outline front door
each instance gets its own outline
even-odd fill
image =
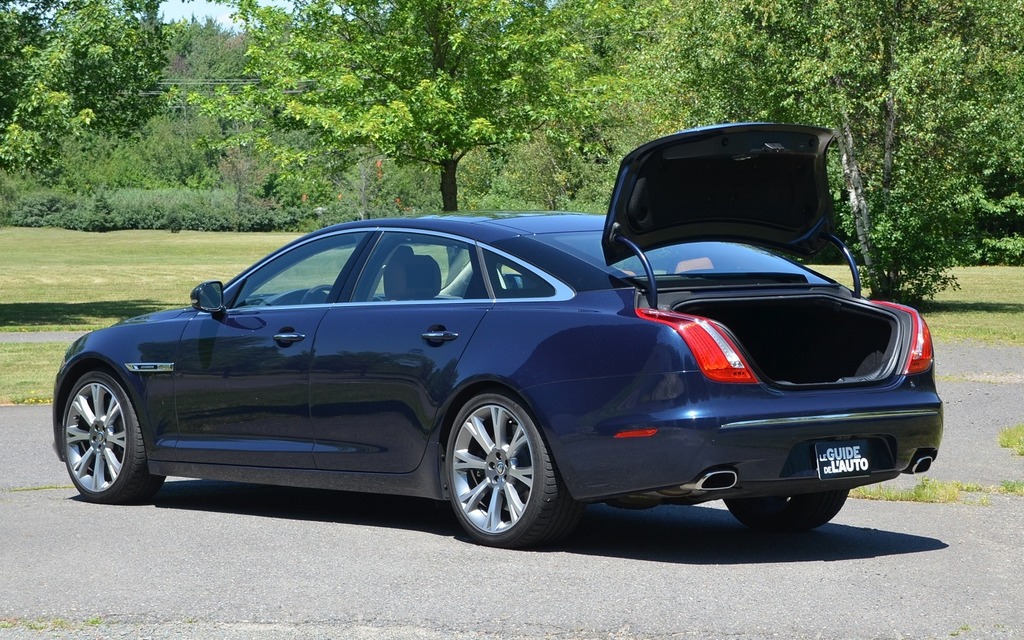
[[[229,309],[223,314],[200,313],[187,325],[180,342],[174,370],[175,400],[179,434],[176,457],[183,462],[302,468],[313,468],[313,435],[309,411],[309,376],[315,333],[346,278],[366,233],[344,233],[321,237],[286,250],[245,274],[225,291]]]

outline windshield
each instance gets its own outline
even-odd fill
[[[716,280],[750,276],[754,274],[772,274],[782,280],[824,285],[834,282],[810,270],[797,263],[760,248],[729,242],[688,242],[647,251],[647,255],[656,276],[677,276]],[[607,269],[601,247],[601,233],[596,231],[539,235],[538,239],[571,253],[597,266]],[[639,259],[634,256],[610,265],[618,277],[644,276],[644,270]]]

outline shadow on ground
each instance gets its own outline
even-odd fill
[[[724,509],[701,506],[665,506],[643,511],[626,511],[602,505],[589,507],[578,529],[567,542],[566,550],[574,553],[686,564],[736,564],[825,562],[872,558],[935,551],[947,548],[948,544],[932,538],[898,532],[831,523],[812,531],[796,533],[770,533],[753,531],[740,524]]]
[[[943,301],[936,301],[932,300],[921,303],[920,308],[924,313],[946,312],[953,313],[981,312],[990,313],[1024,313],[1024,304],[1020,303],[985,302]]]
[[[87,327],[110,318],[127,318],[165,309],[167,304],[152,300],[128,300],[126,301],[101,301],[82,303],[0,303],[0,327],[25,327],[57,325]]]
[[[811,532],[788,534],[754,532],[739,524],[726,510],[706,507],[665,506],[642,511],[616,509],[603,505],[590,505],[576,531],[563,542],[544,551],[684,564],[742,564],[838,561],[937,551],[949,546],[940,540],[911,534],[831,523]],[[448,504],[425,499],[197,480],[169,481],[152,501],[156,508],[209,511],[261,517],[404,529],[470,542],[460,528]]]

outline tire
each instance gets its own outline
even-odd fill
[[[828,523],[842,508],[848,496],[849,490],[836,490],[785,497],[766,497],[726,500],[725,504],[734,517],[746,526],[756,530],[782,532],[792,532],[810,530]]]
[[[445,477],[454,511],[462,527],[477,542],[484,545],[511,549],[553,543],[573,531],[582,514],[584,506],[572,499],[560,477],[540,432],[527,411],[519,403],[503,394],[492,393],[478,396],[469,401],[459,413],[451,431],[443,464]]]
[[[70,477],[83,498],[90,502],[110,504],[126,504],[147,500],[160,489],[166,477],[149,474],[143,439],[136,412],[126,392],[112,376],[102,372],[90,372],[81,377],[75,384],[65,402],[63,417],[63,442],[66,465]]]

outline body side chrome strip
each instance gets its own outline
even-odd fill
[[[786,417],[739,421],[726,423],[721,426],[722,429],[768,426],[782,426],[812,423],[839,423],[856,421],[938,416],[940,412],[932,409],[907,409],[899,410],[875,411]]]

